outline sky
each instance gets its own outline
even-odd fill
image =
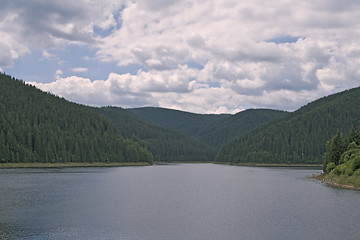
[[[11,75],[70,101],[92,106],[116,106],[126,108],[149,106],[169,108],[198,113],[234,113],[251,108],[267,108],[292,111],[316,99],[360,85],[360,1],[356,0],[245,0],[117,0],[0,0],[0,71]]]

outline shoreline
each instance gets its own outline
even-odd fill
[[[115,162],[111,163],[99,162],[88,163],[84,162],[78,162],[56,163],[39,163],[36,162],[32,163],[0,163],[0,169],[19,168],[61,168],[82,167],[125,167],[146,166],[150,166],[153,165],[147,162]]]
[[[214,162],[210,161],[154,161],[153,165],[163,165],[180,164],[214,164]]]
[[[214,164],[226,165],[237,166],[257,167],[317,167],[322,167],[322,164],[295,164],[277,163],[242,163],[224,162],[214,162]]]
[[[200,161],[176,161],[172,162],[156,162],[152,163],[144,162],[111,162],[113,163],[97,162],[90,163],[82,162],[77,162],[55,163],[49,163],[29,162],[21,163],[23,162],[17,163],[0,163],[0,169],[13,168],[54,168],[77,167],[117,167],[146,166],[157,165],[180,164],[214,164],[234,166],[257,167],[317,167],[321,167],[321,164],[289,164],[267,163],[244,163],[222,162]]]
[[[360,185],[359,185],[354,184],[348,181],[351,180],[351,177],[343,176],[344,177],[338,176],[333,176],[328,174],[323,173],[316,175],[314,175],[306,178],[311,179],[319,180],[319,181],[332,187],[345,189],[352,190],[360,191]]]
[[[222,162],[202,161],[176,161],[172,162],[154,162],[154,165],[162,165],[181,164],[212,164],[223,165],[236,166],[255,167],[301,167],[318,168],[322,168],[322,164],[293,164],[273,163],[243,163],[223,162]]]

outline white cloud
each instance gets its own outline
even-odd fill
[[[56,80],[60,79],[63,74],[63,71],[60,69],[58,69],[55,73],[55,79],[58,79]],[[45,91],[47,91],[46,89]]]
[[[64,78],[59,77],[57,81],[50,83],[30,83],[45,91],[50,92],[72,101],[88,105],[100,106],[109,105],[125,107],[156,106],[178,109],[202,113],[235,113],[248,108],[265,107],[280,109],[287,109],[294,110],[301,104],[305,104],[310,101],[331,91],[331,88],[323,88],[312,91],[302,91],[298,93],[292,90],[263,91],[265,93],[256,95],[240,94],[230,87],[225,84],[218,87],[211,87],[209,83],[198,83],[194,80],[188,80],[202,74],[201,70],[194,70],[184,67],[176,73],[172,71],[161,71],[147,72],[139,71],[136,75],[111,73],[106,80],[92,80],[75,76]],[[58,75],[62,74],[59,70]]]
[[[6,62],[1,61],[0,66],[9,66],[13,59],[23,56],[30,52],[30,48],[38,48],[44,51],[44,57],[50,57],[47,53],[47,49],[63,48],[68,44],[88,44],[93,45],[97,40],[92,29],[96,26],[103,29],[112,28],[116,23],[113,16],[113,12],[119,11],[123,3],[122,1],[114,1],[110,0],[98,1],[79,0],[79,1],[66,0],[56,1],[34,1],[12,0],[6,0],[1,2],[0,17],[0,34],[1,36],[0,45],[6,45],[11,54],[11,58],[7,57],[3,50],[0,54],[0,59],[9,58]]]
[[[45,59],[50,60],[52,60],[56,58],[57,57],[53,54],[52,54],[45,50],[42,51],[42,55]]]
[[[234,1],[219,1],[208,3],[197,1],[174,1],[163,7],[155,3],[151,6],[144,3],[129,3],[122,14],[123,27],[108,37],[104,38],[97,55],[105,61],[117,61],[119,65],[126,65],[132,63],[140,64],[150,70],[167,70],[192,62],[196,62],[208,69],[207,77],[216,82],[229,82],[228,86],[235,86],[240,94],[260,94],[267,90],[271,91],[288,90],[299,92],[303,90],[316,90],[320,85],[316,73],[327,66],[331,57],[338,59],[338,54],[343,54],[347,44],[354,44],[346,41],[347,36],[353,38],[359,35],[359,24],[356,17],[360,12],[360,4],[353,2],[347,2],[354,7],[341,7],[339,12],[334,13],[334,7],[319,8],[326,4],[322,1],[306,2],[287,1],[283,2],[275,1],[248,1],[244,2]],[[282,36],[299,36],[303,37],[294,42],[278,44],[266,41]],[[334,51],[334,43],[343,48],[340,52]],[[346,22],[346,24],[336,23],[338,20]],[[352,86],[356,86],[356,81],[352,80]],[[359,46],[359,42],[354,45]]]
[[[7,67],[12,65],[12,58],[11,53],[9,47],[4,44],[3,45],[0,41],[0,53],[1,51],[0,60],[0,66]]]
[[[13,60],[18,58],[30,52],[29,48],[25,44],[21,42],[21,36],[18,35],[16,31],[16,27],[14,23],[14,19],[16,19],[17,15],[13,13],[9,12],[1,11],[0,9],[0,36],[1,34],[0,43],[0,67],[11,67],[13,64]]]
[[[80,67],[76,67],[78,68],[72,68],[72,71],[75,72],[84,72],[88,71],[88,68]]]
[[[12,0],[2,6],[0,28],[0,67],[11,66],[14,59],[28,53],[33,46],[43,49],[44,57],[52,57],[45,49],[60,48],[67,44],[84,44],[97,51],[96,57],[90,59],[106,62],[115,62],[123,68],[131,64],[140,66],[141,70],[136,74],[122,74],[110,73],[107,79],[97,81],[75,77],[61,78],[63,74],[56,74],[56,83],[37,85],[75,101],[96,105],[106,104],[133,107],[144,105],[153,105],[199,112],[232,112],[251,107],[266,107],[293,110],[310,101],[322,96],[359,85],[360,73],[360,23],[358,19],[360,12],[360,2],[353,0],[338,1],[334,0],[295,1],[263,0],[246,1],[228,0],[205,1],[195,0],[165,0],[147,1],[143,0],[105,1],[75,1],[66,0],[63,5],[58,1],[19,4],[19,0]],[[108,31],[103,35],[94,33],[94,27]],[[85,67],[72,69],[75,73],[87,70]]]
[[[65,78],[60,78],[54,82],[50,83],[41,83],[31,82],[29,83],[47,92],[51,92],[57,95],[65,98],[71,101],[94,106],[114,105],[128,107],[142,105],[146,103],[150,103],[157,104],[147,93],[128,93],[128,90],[124,84],[127,80],[128,74],[122,75],[110,74],[108,80],[101,80],[91,81],[90,79],[73,76]]]

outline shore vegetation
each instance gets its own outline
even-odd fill
[[[359,131],[355,129],[351,129],[348,134],[343,134],[339,132],[329,141],[326,144],[326,151],[324,157],[323,169],[324,173],[320,175],[313,177],[327,184],[337,187],[360,190],[360,135]]]

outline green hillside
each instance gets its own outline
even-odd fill
[[[152,156],[141,142],[122,138],[117,128],[108,120],[85,106],[72,103],[51,94],[45,93],[21,81],[4,74],[0,74],[0,162],[118,162],[152,162]]]
[[[154,156],[156,161],[213,161],[216,153],[212,148],[194,138],[186,136],[178,131],[162,127],[146,120],[132,111],[120,108],[112,107],[103,107],[101,108],[93,109],[110,120],[117,126],[121,134],[125,137],[131,137],[135,136],[143,140],[147,144],[148,148]]]
[[[198,114],[169,109],[148,107],[144,108],[126,109],[111,107],[93,108],[69,102],[64,99],[41,91],[21,81],[0,73],[0,163],[13,162],[151,162],[154,156],[156,161],[208,161],[246,163],[322,163],[326,141],[339,131],[346,132],[353,127],[358,128],[360,124],[360,87],[319,99],[291,113],[265,109],[250,109],[234,115],[226,114]]]
[[[330,140],[326,144],[326,151],[324,155],[324,160],[323,167],[324,173],[313,177],[325,183],[336,187],[340,187],[350,189],[360,190],[360,132],[356,129],[352,129],[349,133],[345,135],[339,132]]]
[[[176,110],[163,108],[147,107],[142,108],[138,108],[128,109],[139,116],[144,119],[163,127],[176,130],[183,133],[188,136],[193,136],[197,134],[199,130],[205,127],[210,125],[219,120],[228,118],[231,114],[198,114]]]
[[[228,142],[232,139],[261,125],[266,122],[285,116],[288,112],[274,110],[262,109],[251,109],[240,112],[234,115],[226,114],[198,114],[163,108],[146,107],[144,108],[128,109],[133,113],[147,121],[165,128],[172,129],[180,132],[187,136],[191,136],[204,144],[212,147],[216,152],[219,150],[220,146]]]
[[[288,112],[274,110],[264,109],[249,109],[223,119],[221,119],[201,129],[197,134],[199,140],[213,147],[218,150],[220,146],[228,142],[234,138],[239,136],[249,131],[258,127],[264,123],[286,116]]]
[[[307,105],[277,121],[272,122],[265,125],[239,137],[222,147],[217,156],[215,161],[222,162],[257,163],[322,163],[322,157],[325,151],[325,142],[339,131],[345,132],[354,127],[360,126],[360,88],[356,88],[322,98]]]

